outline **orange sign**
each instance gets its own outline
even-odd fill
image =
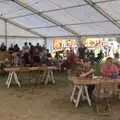
[[[86,42],[86,46],[92,48],[99,44],[103,45],[102,44],[104,43],[103,39],[87,39]]]
[[[66,39],[64,40],[54,40],[53,43],[53,49],[56,50],[60,50],[68,47],[72,48],[77,47],[77,43],[75,39]]]
[[[62,41],[60,40],[54,40],[53,43],[53,49],[61,49],[62,47]]]

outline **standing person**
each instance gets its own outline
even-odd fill
[[[70,69],[72,69],[76,62],[76,57],[73,51],[71,49],[68,53],[67,58],[67,60],[63,60],[65,61],[61,64],[61,70]]]
[[[52,56],[48,49],[46,51],[46,61],[47,65],[51,65],[52,61]]]
[[[36,65],[40,64],[40,46],[38,42],[34,49],[34,61]]]
[[[41,47],[38,42],[36,45],[37,52],[39,52],[41,48]]]
[[[12,43],[11,45],[8,49],[8,50],[11,55],[14,51],[14,47]]]
[[[73,50],[70,50],[69,54],[68,52],[67,63],[67,67],[68,69],[73,67],[74,63],[76,62],[76,58],[74,53]]]
[[[28,65],[29,63],[29,47],[27,43],[28,42],[25,42],[23,48],[22,47],[23,53],[24,65]]]
[[[55,57],[57,60],[61,57],[60,56],[59,52],[57,52],[55,53]]]
[[[17,43],[16,45],[15,43],[14,48],[14,52],[19,52],[20,50],[20,49]]]
[[[7,48],[6,47],[4,43],[5,42],[3,42],[0,47],[1,52],[2,51],[6,51]]]
[[[79,48],[78,47],[79,58],[82,63],[85,58],[85,54],[86,48],[84,44],[81,44]]]
[[[27,42],[25,42],[23,48],[24,51],[28,52],[29,51],[29,47]]]
[[[15,44],[14,46],[13,59],[13,65],[17,66],[19,63],[19,55],[20,49],[18,45],[19,44]]]
[[[96,56],[95,61],[96,62],[100,62],[104,56],[103,52],[102,51],[101,49],[99,54],[98,52],[97,58]]]
[[[12,66],[13,62],[14,56],[13,58],[14,47],[12,43],[11,45],[8,49],[10,56],[10,63]]]
[[[30,41],[29,46],[29,53],[31,65],[33,65],[34,61],[34,47]]]

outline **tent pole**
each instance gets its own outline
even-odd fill
[[[7,20],[5,20],[5,41],[6,49],[8,47],[7,44]]]

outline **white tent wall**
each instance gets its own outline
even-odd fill
[[[2,20],[0,20],[0,35],[5,35],[5,22]]]
[[[1,19],[0,20],[0,29],[1,27],[0,32],[0,46],[3,41],[6,45],[6,39],[7,41],[7,47],[9,47],[11,43],[12,44],[18,44],[20,47],[21,49],[24,44],[24,42],[30,42],[34,45],[36,45],[36,43],[38,43],[43,46],[44,44],[44,40],[38,36],[29,32],[29,31],[23,29],[9,23],[7,23],[7,32],[5,26],[5,21]]]
[[[21,50],[25,42],[29,42],[27,43],[31,42],[34,46],[35,45],[38,43],[42,46],[44,45],[44,40],[43,39],[33,38],[7,38],[7,47],[9,48],[11,44],[16,45],[14,44],[18,44]],[[5,44],[5,39],[4,38],[0,38],[0,46],[3,41]]]
[[[5,43],[5,38],[0,38],[0,46],[1,44],[1,43]]]
[[[53,40],[55,39],[48,39],[46,42],[46,48],[49,49],[50,52],[52,52],[53,48]]]

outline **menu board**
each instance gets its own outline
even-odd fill
[[[61,40],[58,39],[57,40],[53,40],[53,50],[62,50],[66,48],[73,48],[77,47],[77,41],[74,39],[61,39],[63,40],[59,39]]]
[[[85,46],[89,48],[92,48],[97,46],[98,45],[103,45],[104,41],[103,39],[96,39],[92,38],[94,39],[87,39],[85,42]]]

